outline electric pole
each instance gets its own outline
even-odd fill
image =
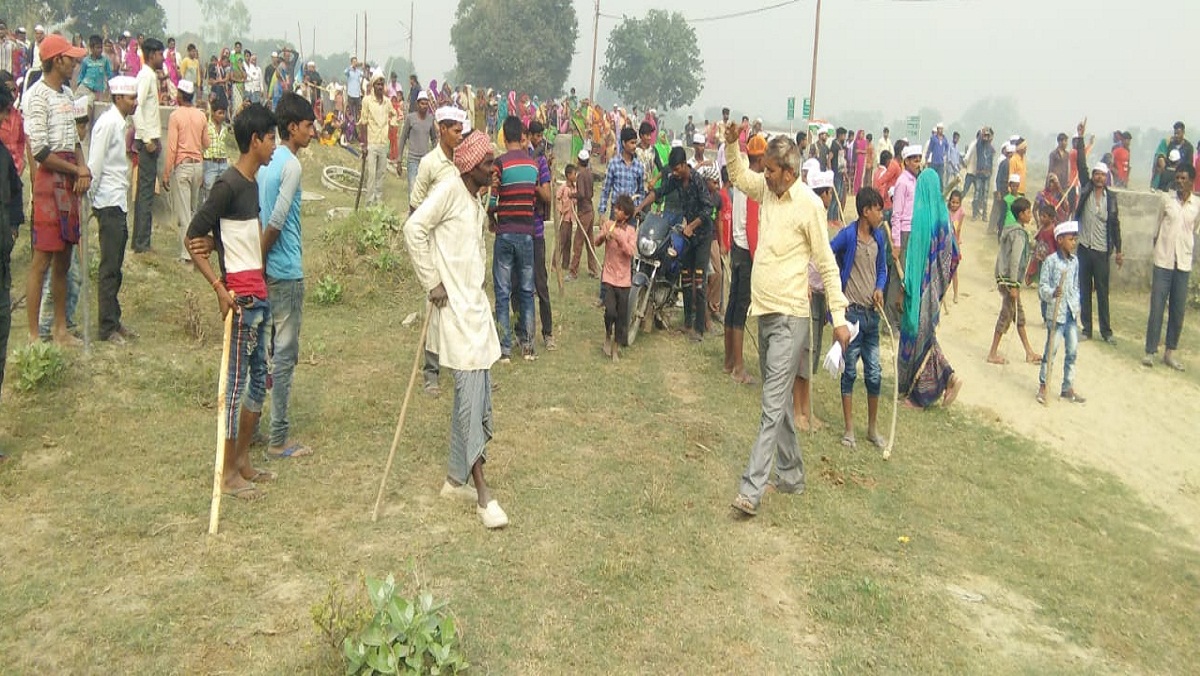
[[[814,36],[812,66],[812,72],[810,86],[810,94],[809,101],[810,105],[808,121],[810,125],[815,117],[815,97],[817,77],[817,70],[821,8],[821,0],[817,0],[816,5],[816,14]]]
[[[595,103],[595,83],[596,67],[598,44],[598,24],[600,16],[600,0],[595,0],[592,63],[589,91],[589,101]]]

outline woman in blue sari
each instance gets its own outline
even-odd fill
[[[925,409],[941,400],[944,406],[952,404],[962,385],[962,380],[955,373],[942,351],[936,337],[942,299],[950,285],[959,261],[959,249],[953,233],[946,204],[942,197],[940,178],[932,169],[925,169],[918,178],[909,244],[905,252],[903,284],[903,309],[901,318],[898,375],[900,391],[909,404]]]

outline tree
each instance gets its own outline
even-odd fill
[[[4,14],[11,26],[42,23],[51,31],[58,31],[70,38],[72,33],[79,33],[86,38],[92,34],[115,37],[127,29],[134,34],[141,32],[148,36],[160,37],[164,34],[166,18],[164,10],[156,0],[16,0],[2,3]]]
[[[460,0],[451,32],[451,43],[457,55],[457,70],[464,82],[480,87],[491,87],[501,90],[514,90],[540,96],[554,96],[561,92],[568,74],[578,35],[578,21],[572,0]]]
[[[251,15],[243,0],[200,0],[201,11],[204,21],[202,31],[207,41],[223,46],[230,46],[234,40],[242,38],[249,29],[251,22]]]
[[[108,35],[114,38],[127,29],[133,34],[142,33],[149,37],[153,36],[165,40],[166,15],[160,4],[155,0],[71,0],[71,13],[74,18],[74,31],[86,37],[92,34]]]
[[[610,35],[605,55],[606,62],[601,69],[603,82],[621,95],[622,100],[641,108],[674,109],[693,104],[703,88],[703,63],[699,53],[695,32],[680,13],[651,9],[644,19],[626,18]]]

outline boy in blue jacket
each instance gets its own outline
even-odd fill
[[[880,313],[883,307],[883,291],[887,282],[887,247],[882,227],[884,204],[882,197],[876,189],[869,186],[861,189],[855,197],[859,218],[839,231],[830,243],[839,267],[844,292],[849,302],[846,314],[847,322],[858,322],[859,332],[847,349],[841,387],[844,427],[843,445],[856,448],[853,424],[853,388],[857,375],[857,361],[862,360],[868,399],[868,440],[880,448],[886,447],[886,441],[877,431],[877,420],[882,379],[880,356]]]

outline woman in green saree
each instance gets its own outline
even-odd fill
[[[915,407],[926,408],[941,400],[946,407],[953,402],[962,386],[962,380],[957,376],[940,348],[936,335],[942,300],[951,283],[960,258],[938,176],[932,169],[925,169],[918,178],[912,222],[912,229],[905,257],[898,371],[899,387],[906,401]]]

